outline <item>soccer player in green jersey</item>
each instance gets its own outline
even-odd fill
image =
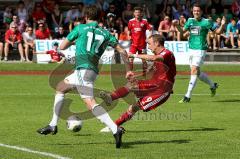
[[[207,36],[209,29],[210,31],[213,26],[213,22],[211,20],[203,18],[202,15],[202,11],[199,5],[200,4],[194,4],[193,7],[193,14],[194,18],[189,18],[185,24],[183,30],[182,29],[181,31],[179,27],[177,27],[180,32],[183,33],[187,31],[191,32],[190,33],[189,44],[189,51],[190,53],[189,62],[191,69],[191,76],[187,92],[182,100],[179,101],[179,103],[185,103],[190,102],[192,92],[196,84],[198,78],[202,81],[210,86],[211,94],[212,97],[216,94],[216,90],[218,86],[218,84],[209,79],[209,77],[205,73],[200,71],[200,68],[204,61],[205,56],[207,48],[208,48],[207,43]],[[225,23],[225,19],[223,18],[221,25],[215,32],[218,34],[221,32]]]
[[[121,144],[121,138],[124,131],[122,128],[117,126],[112,120],[104,108],[97,103],[93,95],[93,85],[99,71],[98,68],[98,63],[101,56],[105,50],[108,45],[114,47],[117,51],[123,55],[123,59],[127,67],[126,79],[134,74],[130,71],[130,67],[127,52],[118,44],[117,39],[113,36],[107,31],[98,26],[97,20],[98,16],[97,8],[94,6],[90,6],[85,8],[85,16],[86,24],[81,24],[75,27],[72,32],[70,32],[65,40],[61,44],[59,48],[63,50],[66,49],[74,43],[75,41],[76,49],[75,71],[57,85],[56,92],[53,110],[53,116],[51,122],[46,127],[40,128],[37,132],[44,135],[57,133],[57,123],[64,99],[64,94],[70,91],[75,87],[78,91],[80,95],[87,107],[92,113],[94,116],[111,129],[116,142],[116,148],[120,148]]]

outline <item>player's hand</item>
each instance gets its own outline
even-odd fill
[[[134,73],[132,71],[128,71],[126,74],[126,79],[128,79],[128,80],[134,77]]]

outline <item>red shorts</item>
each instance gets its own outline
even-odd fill
[[[156,108],[157,107],[166,102],[170,95],[170,92],[166,92],[166,93],[158,95],[154,94],[155,95],[148,95],[144,97],[139,99],[138,102],[138,104],[141,110],[143,110],[145,112],[149,111]]]
[[[174,85],[170,82],[165,80],[157,81],[159,82],[152,80],[139,80],[138,83],[138,91],[133,92],[135,93],[135,94],[138,98],[142,98],[149,95],[159,95],[163,94],[167,92],[172,92],[173,86]]]
[[[137,51],[138,53],[139,54],[145,54],[146,52],[146,46],[140,46],[132,44],[130,47],[129,52],[132,54],[136,54]]]
[[[172,92],[173,84],[167,81],[162,80],[161,82],[157,82],[153,80],[139,80],[138,82],[138,86],[139,90],[133,93],[139,98],[138,103],[139,107],[144,111],[148,111],[154,109],[165,102],[166,102]]]

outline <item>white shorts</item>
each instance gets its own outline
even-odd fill
[[[82,99],[83,98],[93,98],[94,95],[93,91],[94,83],[95,79],[96,81],[97,75],[93,70],[87,69],[79,69],[81,70],[76,70],[71,74],[64,79],[68,81],[68,84],[73,85],[71,86],[76,87]]]
[[[204,62],[206,51],[207,50],[195,50],[189,49],[190,54],[189,58],[189,62],[190,66],[195,66],[200,67]]]

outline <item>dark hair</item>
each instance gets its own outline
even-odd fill
[[[165,46],[164,45],[165,40],[163,36],[158,34],[154,34],[150,36],[149,39],[152,38],[153,40],[153,42],[158,42],[161,46]]]
[[[98,20],[98,10],[96,6],[88,6],[85,8],[84,15],[86,16],[91,20]]]
[[[201,5],[198,3],[194,3],[192,7],[192,8],[197,7],[201,9],[202,11]]]
[[[142,7],[134,7],[134,11],[138,10],[142,12],[143,11]]]
[[[59,43],[58,42],[54,42],[53,45],[54,46],[59,46]]]

